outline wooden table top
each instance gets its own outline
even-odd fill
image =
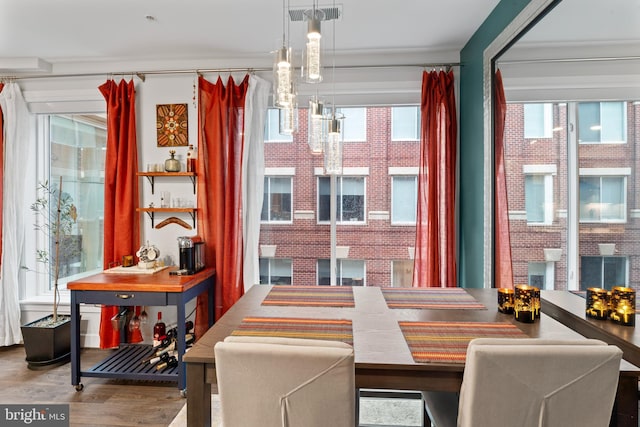
[[[214,345],[232,333],[246,316],[267,317],[295,317],[321,319],[348,319],[352,321],[353,335],[356,369],[380,369],[416,370],[461,371],[465,368],[463,364],[442,363],[415,363],[397,321],[464,321],[487,322],[511,322],[530,337],[552,339],[571,339],[582,338],[581,335],[544,314],[534,323],[522,323],[515,320],[512,315],[503,314],[497,311],[497,293],[495,289],[466,289],[469,293],[486,306],[487,310],[435,309],[389,309],[379,287],[353,287],[355,308],[279,306],[264,306],[260,304],[272,287],[265,285],[255,285],[229,310],[213,326],[184,357],[185,362],[202,363],[214,363],[213,349]]]
[[[140,274],[104,273],[100,273],[67,283],[67,288],[73,291],[127,291],[150,292],[184,292],[214,275],[215,270],[212,266],[192,275],[170,275],[170,271],[177,269],[177,267],[169,267],[153,274]]]

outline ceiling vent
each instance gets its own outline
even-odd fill
[[[324,15],[323,21],[340,20],[342,13],[342,5],[335,7],[319,7],[318,10],[322,11]],[[311,10],[312,6],[304,8],[290,9],[289,12],[290,20],[293,22],[299,22],[304,21],[304,12],[307,10]]]

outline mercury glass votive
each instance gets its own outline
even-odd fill
[[[540,290],[535,287],[527,285],[515,285],[514,300],[514,315],[516,320],[526,323],[533,323],[536,317],[536,302],[535,293]]]
[[[514,310],[514,296],[515,292],[513,289],[503,288],[498,288],[498,311],[502,313],[509,314],[513,314]]]
[[[616,323],[626,326],[635,326],[635,289],[624,287],[614,287],[612,290],[612,297],[611,312],[609,318]]]
[[[592,287],[587,289],[586,300],[586,316],[594,319],[603,320],[608,318],[609,314],[609,297],[606,289]]]

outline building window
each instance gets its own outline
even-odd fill
[[[337,200],[336,219],[336,223],[364,223],[365,213],[365,177],[349,177],[337,176],[336,195]],[[323,176],[318,178],[318,218],[319,222],[326,222],[330,221],[330,178]]]
[[[367,114],[367,109],[363,107],[351,107],[349,108],[336,108],[336,112],[344,115],[344,119],[342,122],[341,132],[345,142],[361,142],[367,140],[367,122],[366,118]]]
[[[530,286],[534,286],[540,289],[544,289],[546,281],[546,263],[538,262],[528,262],[528,283]]]
[[[590,287],[598,287],[610,290],[615,286],[628,286],[627,275],[627,258],[618,256],[581,256],[581,265],[580,288],[584,290]]]
[[[266,222],[285,222],[290,223],[292,220],[292,177],[287,177],[265,176],[264,181],[264,194],[262,211],[261,216],[261,221]]]
[[[267,112],[265,131],[264,136],[265,142],[293,142],[293,135],[284,135],[279,133],[279,109],[275,108],[270,108]]]
[[[400,107],[392,107],[391,131],[392,135],[391,137],[392,141],[415,141],[419,140],[420,130],[420,110],[418,106],[402,106]]]
[[[626,102],[584,102],[578,104],[578,141],[581,143],[626,143]]]
[[[524,138],[552,138],[553,120],[553,113],[552,104],[546,103],[529,103],[524,105]]]
[[[348,286],[362,286],[366,285],[365,280],[365,260],[336,259],[337,264],[336,281],[337,285]],[[330,285],[330,259],[320,259],[317,264],[318,278],[318,285]]]
[[[50,169],[41,172],[53,188],[57,188],[61,176],[63,181],[62,191],[70,195],[76,207],[78,216],[74,228],[61,245],[66,249],[60,259],[59,285],[64,288],[67,282],[102,270],[103,264],[104,173],[106,146],[106,116],[93,114],[77,114],[73,115],[38,115],[39,136],[41,140],[38,145],[44,148],[38,158],[50,158],[46,163]],[[39,242],[38,245],[48,245],[52,248],[54,236],[50,236],[51,242]],[[48,283],[47,289],[52,290],[52,284]],[[49,274],[53,278],[53,270]]]
[[[580,222],[626,222],[626,177],[620,176],[580,176],[579,183],[580,217]]]
[[[292,285],[292,259],[260,258],[259,261],[260,284],[275,285]]]
[[[392,224],[403,225],[416,225],[417,197],[417,176],[392,176],[392,205],[391,220]]]
[[[413,260],[392,260],[392,280],[391,287],[412,287],[413,273],[414,264]]]

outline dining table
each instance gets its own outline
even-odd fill
[[[585,339],[582,335],[542,312],[531,324],[515,320],[514,315],[498,312],[497,290],[482,288],[387,288],[371,286],[298,286],[254,285],[201,337],[184,357],[187,380],[187,426],[211,426],[211,395],[216,383],[214,345],[231,335],[274,336],[340,340],[353,345],[355,362],[355,381],[357,389],[412,391],[459,391],[462,384],[466,346],[473,337],[525,337],[547,339]],[[612,426],[638,426],[637,390],[640,368],[623,359],[621,363],[618,387],[611,422]]]

